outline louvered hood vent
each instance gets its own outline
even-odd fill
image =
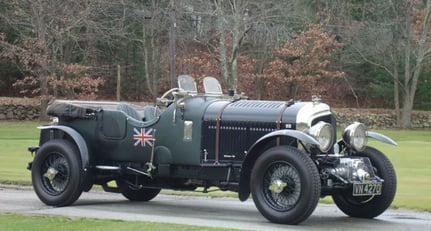
[[[206,112],[204,116],[204,121],[211,121],[215,120],[219,117],[224,121],[239,121],[270,122],[274,122],[274,123],[280,119],[280,115],[285,111],[287,106],[286,102],[270,101],[261,101],[245,100],[241,100],[236,102],[231,103],[227,101],[222,101],[216,102],[212,104],[208,107]]]

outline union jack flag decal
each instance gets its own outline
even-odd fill
[[[133,138],[135,141],[134,146],[136,146],[140,145],[141,147],[152,146],[153,146],[154,138],[154,130],[151,128],[134,128],[134,133]]]

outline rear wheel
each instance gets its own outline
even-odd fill
[[[34,158],[32,166],[32,182],[34,190],[41,201],[48,205],[57,206],[66,206],[72,204],[78,199],[82,192],[82,182],[83,176],[82,165],[80,155],[75,146],[67,140],[50,140],[42,145],[37,152]]]
[[[251,191],[255,205],[263,216],[272,222],[288,224],[297,224],[309,217],[316,207],[320,196],[321,186],[317,168],[311,159],[306,155],[295,148],[287,146],[279,146],[267,150],[258,158],[252,170],[251,179]]]
[[[126,198],[131,201],[149,201],[153,199],[160,193],[161,189],[155,188],[137,188],[121,181],[117,181],[117,185],[122,189],[121,194]]]
[[[379,151],[368,146],[365,150],[360,153],[356,154],[356,156],[368,157],[374,167],[375,174],[384,180],[381,195],[369,196],[352,196],[352,191],[348,190],[342,191],[332,196],[333,199],[338,208],[351,217],[368,218],[373,218],[384,212],[390,205],[395,197],[396,189],[396,175],[393,166],[387,157]]]

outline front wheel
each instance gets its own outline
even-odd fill
[[[251,191],[255,205],[263,216],[272,222],[287,224],[297,224],[309,217],[316,207],[320,196],[321,189],[320,180],[317,168],[310,157],[293,147],[287,146],[277,146],[266,151],[257,159],[251,174]]]
[[[80,155],[75,146],[67,140],[50,140],[41,146],[34,158],[31,171],[33,188],[41,201],[48,205],[57,206],[66,206],[75,202],[79,197],[83,191],[82,186],[83,173]]]
[[[373,218],[384,212],[391,204],[395,196],[397,183],[396,180],[396,175],[393,166],[387,157],[379,151],[368,146],[365,150],[355,156],[368,157],[372,164],[376,175],[384,180],[381,195],[369,196],[352,196],[351,190],[345,190],[337,193],[332,196],[333,199],[338,208],[351,217],[368,218]]]

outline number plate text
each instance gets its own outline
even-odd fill
[[[353,186],[353,196],[357,196],[374,195],[381,195],[382,188],[382,184],[381,182],[378,182],[374,183],[354,183]]]

